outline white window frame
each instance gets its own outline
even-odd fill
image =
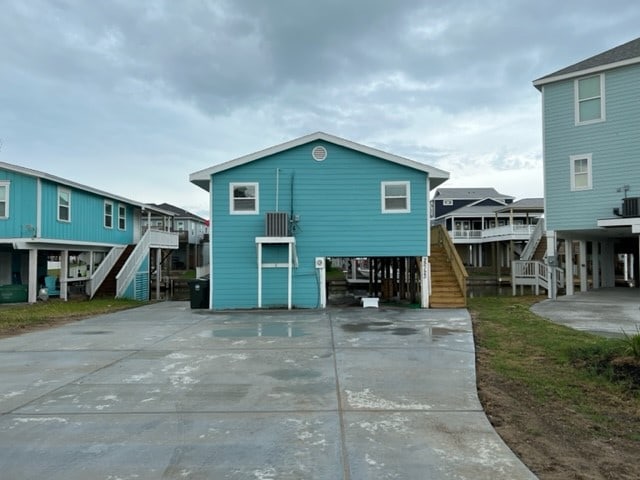
[[[9,201],[10,197],[10,181],[0,180],[0,187],[4,187],[5,194],[3,198],[0,198],[0,204],[4,204],[4,215],[0,215],[0,219],[8,219],[10,214],[10,209],[9,211],[10,203]]]
[[[58,187],[57,190],[57,220],[61,222],[70,223],[71,221],[71,211],[72,199],[71,190],[66,188]],[[62,194],[67,194],[68,204],[66,207],[62,205],[60,201]],[[61,218],[61,208],[68,208],[67,209],[67,219]]]
[[[114,203],[111,201],[106,200],[104,201],[103,218],[103,223],[104,227],[108,229],[112,229],[113,227],[114,207]],[[107,212],[107,207],[110,206],[111,208],[109,215]],[[109,223],[108,225],[107,219],[109,219]]]
[[[575,191],[592,190],[592,154],[582,154],[580,155],[570,155],[570,179],[571,191]],[[576,174],[587,174],[587,186],[576,186]],[[587,160],[587,167],[585,172],[577,172],[575,167],[578,160]]]
[[[124,205],[120,205],[119,203],[118,208],[118,229],[122,231],[126,231],[126,221],[127,217],[126,212],[126,206]]]
[[[410,181],[382,181],[381,184],[381,212],[384,213],[394,214],[395,213],[409,213],[411,210],[410,200],[411,196],[410,189]],[[406,201],[406,207],[402,209],[394,209],[386,207],[386,200],[389,198],[404,198]],[[386,196],[386,187],[389,186],[400,186],[400,185],[405,187],[405,195],[401,196]]]
[[[229,211],[231,215],[255,215],[259,213],[259,183],[255,182],[233,182],[229,184]],[[235,208],[235,203],[234,190],[238,187],[253,187],[255,192],[255,196],[254,201],[255,202],[254,209],[250,210],[240,210]]]
[[[605,102],[605,76],[602,72],[601,74],[591,75],[574,80],[574,99],[575,125],[585,125],[602,122],[606,121]],[[592,97],[581,99],[579,97],[579,85],[580,81],[595,77],[599,77],[600,83],[600,93],[599,97]],[[584,101],[593,100],[598,98],[600,99],[600,118],[582,121],[580,119],[580,103]]]

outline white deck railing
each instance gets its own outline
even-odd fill
[[[539,296],[541,287],[548,291],[550,283],[550,271],[548,265],[540,261],[513,261],[511,265],[512,275],[511,282],[514,296],[516,295],[518,286],[524,287],[526,285],[530,286],[535,289],[535,294]],[[556,286],[561,287],[564,283],[564,271],[556,266],[553,272],[555,275]]]
[[[159,248],[174,249],[178,248],[178,233],[162,231],[150,229],[145,232],[119,273],[115,276],[117,285],[116,292],[116,297],[121,298],[125,293],[127,288],[134,279],[140,266],[148,254],[150,248]]]
[[[447,232],[454,240],[465,239],[473,240],[488,239],[495,239],[500,237],[504,237],[521,239],[525,239],[529,238],[536,228],[536,225],[506,225],[508,226],[503,226],[478,230],[455,230]]]
[[[86,288],[86,294],[91,298],[93,298],[99,288],[107,277],[119,258],[125,250],[125,246],[118,246],[112,248],[97,268],[87,283]]]
[[[527,243],[523,251],[520,256],[520,260],[524,260],[527,261],[532,259],[534,254],[543,235],[545,230],[545,223],[543,218],[540,218]]]

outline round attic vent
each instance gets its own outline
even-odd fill
[[[314,160],[318,161],[322,161],[326,159],[327,155],[327,150],[322,146],[317,146],[313,148],[312,152],[312,156]]]

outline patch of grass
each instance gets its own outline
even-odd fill
[[[336,267],[332,267],[330,266],[326,271],[326,277],[327,281],[336,280],[342,280],[345,278],[344,273],[341,268]]]
[[[72,320],[89,316],[117,311],[143,305],[145,302],[123,299],[100,299],[63,301],[51,298],[49,301],[32,304],[6,305],[0,306],[0,334],[5,334],[15,333],[30,327],[67,320]]]
[[[190,270],[185,270],[181,276],[182,279],[195,279],[196,277],[196,270],[194,269]]]
[[[640,360],[640,327],[636,326],[637,333],[633,335],[630,335],[626,332],[622,332],[624,337],[622,341],[624,345],[626,354]]]
[[[487,357],[490,368],[506,380],[524,385],[541,407],[548,402],[554,402],[567,411],[579,412],[599,424],[602,432],[606,431],[611,421],[610,406],[613,401],[631,402],[635,411],[640,411],[640,398],[623,382],[617,381],[610,364],[623,352],[620,340],[610,340],[555,324],[532,313],[529,307],[543,298],[530,296],[525,297],[478,297],[469,299],[468,303],[475,320],[477,350]]]

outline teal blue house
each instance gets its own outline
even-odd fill
[[[448,173],[427,165],[321,132],[318,132],[190,174],[190,181],[210,193],[211,222],[210,243],[211,247],[210,306],[214,310],[227,309],[286,307],[291,308],[321,308],[326,306],[325,275],[328,258],[347,258],[416,257],[426,263],[429,255],[429,192],[448,178]],[[428,268],[422,271],[421,304],[428,307],[429,282]]]
[[[564,269],[567,294],[572,295],[576,284],[582,292],[590,288],[613,287],[620,278],[637,285],[639,248],[640,219],[640,39],[639,38],[537,79],[532,83],[542,93],[543,121],[545,209],[549,259]]]
[[[178,236],[167,228],[142,230],[142,217],[152,215],[164,214],[169,228],[172,214],[134,201],[39,171],[7,163],[0,162],[0,301],[28,301],[33,303],[47,288],[47,294],[67,299],[69,294],[77,293],[91,297],[112,281],[114,285],[111,294],[119,297],[149,299],[149,268],[152,252],[159,256],[162,249],[173,249],[178,247]]]

